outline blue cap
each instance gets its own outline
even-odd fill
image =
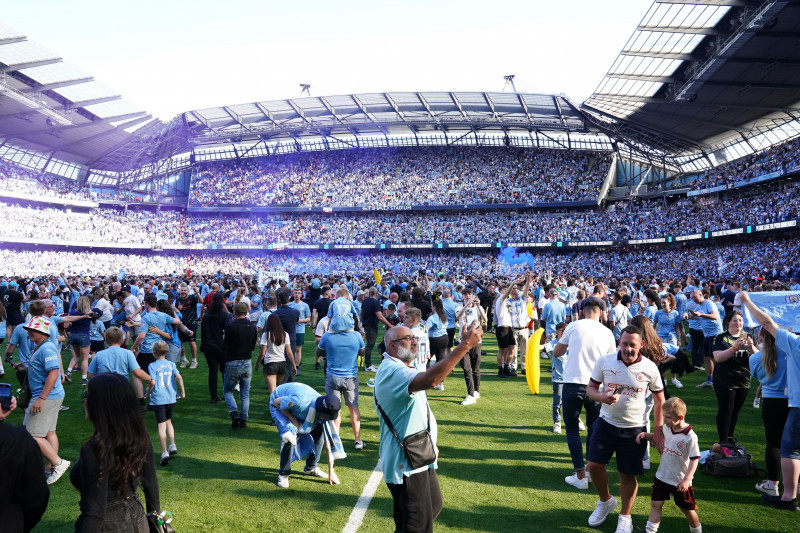
[[[19,286],[18,285],[16,281],[12,281],[9,283],[9,287],[11,288],[15,288]]]
[[[0,281],[0,287],[3,287],[7,286],[8,283],[6,281],[2,281],[1,283]]]
[[[569,294],[567,291],[563,290],[558,293],[558,297],[563,300],[565,301],[569,300]]]
[[[159,292],[156,297],[158,302],[159,301],[162,300],[166,301],[168,298],[168,297],[167,293],[163,292]]]

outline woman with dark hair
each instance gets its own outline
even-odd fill
[[[654,319],[657,312],[660,308],[661,303],[657,293],[654,289],[650,288],[645,291],[644,293],[647,304],[641,308],[640,313],[648,318],[652,322]]]
[[[214,404],[223,400],[217,395],[218,385],[218,372],[224,374],[225,363],[224,342],[224,330],[231,320],[231,316],[225,308],[224,297],[220,292],[213,294],[208,312],[203,316],[201,327],[202,332],[200,349],[207,361],[209,369],[208,383],[210,396],[210,403]]]
[[[749,358],[756,350],[752,340],[743,329],[744,323],[742,314],[736,310],[726,316],[724,326],[725,330],[715,337],[713,348],[714,367],[713,376],[713,386],[718,402],[718,409],[716,419],[718,434],[720,443],[733,440],[739,413],[746,399],[750,384],[750,375]]]
[[[283,327],[278,316],[272,312],[267,319],[261,341],[262,345],[266,346],[265,354],[262,360],[256,362],[255,371],[262,362],[264,366],[263,371],[265,382],[271,394],[279,384],[283,382],[286,366],[286,360],[290,361],[296,375],[297,369],[291,348],[290,340]]]
[[[81,318],[76,320],[71,324],[69,337],[73,355],[65,371],[65,379],[71,383],[71,375],[73,367],[80,361],[81,379],[81,385],[86,386],[88,383],[88,367],[90,348],[90,327],[92,322],[90,318]],[[70,310],[69,314],[71,317],[76,316],[89,316],[92,311],[91,305],[92,301],[90,297],[86,296],[80,296],[77,301],[75,308]]]
[[[761,329],[761,351],[750,356],[749,364],[752,375],[761,383],[762,395],[761,410],[766,440],[765,459],[767,479],[755,485],[756,489],[770,495],[777,496],[781,494],[779,487],[779,479],[781,472],[781,462],[780,449],[783,430],[790,411],[787,393],[787,354],[776,347],[775,338],[768,330]]]
[[[75,524],[75,531],[80,533],[108,531],[138,533],[148,533],[149,529],[143,506],[137,495],[137,488],[141,484],[144,492],[147,511],[160,511],[159,491],[153,460],[153,449],[136,396],[127,378],[116,374],[101,373],[90,380],[83,398],[86,419],[94,425],[94,432],[81,448],[79,458],[70,473],[70,481],[80,493],[80,515]]]

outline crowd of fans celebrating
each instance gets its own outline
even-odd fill
[[[687,182],[693,189],[699,189],[727,185],[740,181],[754,178],[777,171],[783,171],[800,166],[800,138],[795,138],[752,155],[723,164],[708,171]]]
[[[0,202],[0,208],[9,216],[0,229],[0,236],[95,243],[143,242],[160,245],[265,244],[320,244],[439,243],[592,241],[635,239],[682,235],[800,218],[800,182],[789,182],[770,189],[767,195],[757,188],[726,199],[684,198],[670,204],[658,199],[638,203],[619,202],[602,211],[561,212],[541,211],[418,212],[410,219],[408,213],[318,213],[241,216],[192,214],[167,210],[152,212],[98,208],[84,213],[49,207],[40,208]]]
[[[418,205],[490,204],[495,203],[583,201],[596,199],[610,166],[610,154],[598,152],[582,152],[544,149],[538,150],[456,147],[429,147],[425,148],[367,149],[292,154],[235,163],[220,163],[205,165],[193,171],[190,198],[191,205],[210,206],[231,204],[260,206],[281,205],[320,207],[351,207],[356,206],[394,208]]]
[[[91,201],[92,199],[87,188],[79,186],[76,181],[57,177],[40,172],[32,171],[5,161],[0,161],[0,191],[4,191],[57,200],[74,200]]]

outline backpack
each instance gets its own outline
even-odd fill
[[[744,447],[733,441],[726,441],[722,446],[722,450],[720,453],[714,452],[708,455],[702,469],[706,474],[723,477],[748,477],[757,474],[758,469],[752,461],[751,456]]]

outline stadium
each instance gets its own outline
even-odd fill
[[[321,286],[347,287],[353,299],[375,287],[387,303],[391,286],[421,287],[427,300],[467,289],[495,296],[531,270],[537,294],[548,287],[640,291],[693,285],[719,300],[737,282],[746,292],[800,291],[800,2],[788,0],[659,0],[637,7],[644,15],[592,94],[580,103],[563,94],[518,91],[515,75],[507,74],[503,91],[397,91],[315,95],[306,83],[300,96],[187,110],[167,121],[156,118],[60,56],[0,21],[0,278],[4,290],[13,281],[29,302],[64,297],[67,305],[98,288],[115,304],[115,282],[173,295],[182,283],[203,298],[213,282],[263,304],[281,279],[313,307]],[[162,506],[175,514],[175,528],[202,531],[392,531],[392,494],[376,480],[380,425],[366,371],[359,373],[366,449],[353,452],[347,420],[341,432],[349,457],[341,462],[341,487],[293,478],[289,493],[277,488],[279,436],[269,415],[269,394],[254,383],[251,426],[232,434],[223,413],[203,400],[206,377],[195,361],[184,373],[190,400],[177,403],[176,426],[182,445],[180,457],[158,473]],[[495,378],[496,336],[485,332],[482,362],[489,394],[466,416],[459,371],[447,379],[446,390],[428,392],[439,425],[439,476],[445,500],[436,531],[598,531],[585,523],[596,499],[562,482],[572,465],[562,437],[551,432],[550,360],[541,358],[542,392],[532,396],[523,380]],[[750,478],[727,480],[696,474],[699,515],[707,531],[796,531],[796,518],[763,504]],[[719,440],[714,431],[717,403],[698,374],[687,374],[683,396],[704,451]],[[92,430],[79,405],[80,385],[68,384],[58,429],[64,457],[76,457]],[[35,531],[70,531],[79,513],[76,490],[65,480],[50,487],[50,504]],[[748,408],[755,395],[755,379],[740,417],[738,438],[762,467],[766,451],[760,412]],[[639,497],[633,509],[635,530],[644,531],[649,489],[659,456],[653,455],[653,469],[639,477]],[[309,334],[299,348],[306,363],[298,380],[323,391],[326,377],[308,368],[316,347]],[[687,526],[681,513],[667,504],[661,531],[678,531]],[[148,412],[144,414],[151,436],[157,432]],[[21,426],[20,408],[8,420]]]

